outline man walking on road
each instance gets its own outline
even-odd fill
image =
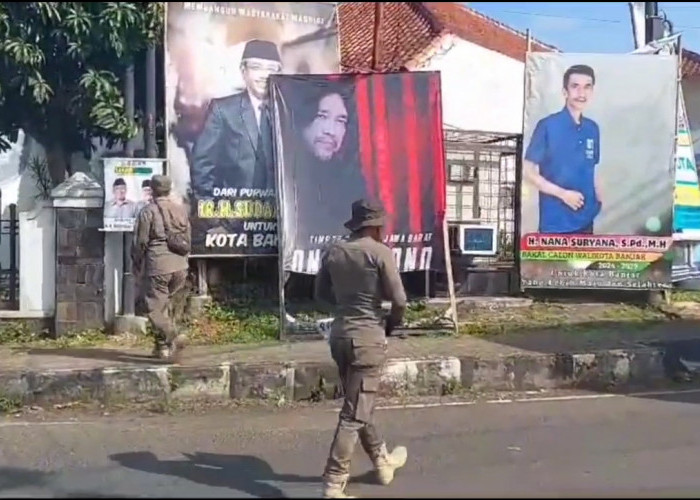
[[[387,486],[393,479],[395,470],[403,466],[407,459],[406,447],[397,447],[390,453],[373,423],[375,399],[386,358],[387,343],[385,334],[401,323],[406,307],[406,297],[402,282],[391,250],[381,242],[384,215],[383,208],[364,200],[358,200],[352,204],[352,218],[345,225],[352,233],[350,239],[333,244],[324,255],[315,285],[316,299],[334,306],[336,310],[330,336],[331,354],[338,367],[345,397],[338,424],[323,476],[323,498],[350,498],[344,493],[349,476],[351,458],[358,438],[364,450],[373,462],[380,482]],[[391,313],[384,319],[381,305],[383,300],[391,300]]]
[[[148,316],[155,334],[155,343],[154,356],[164,359],[175,356],[184,346],[185,336],[177,333],[175,326],[168,312],[168,308],[174,295],[184,287],[187,279],[188,261],[191,228],[188,216],[183,206],[176,204],[169,199],[172,183],[170,177],[154,174],[150,184],[153,195],[153,202],[145,206],[138,215],[133,242],[132,255],[134,269],[139,275],[146,272],[146,295],[145,299]],[[185,242],[183,244],[173,246],[173,241]]]

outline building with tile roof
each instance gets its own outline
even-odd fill
[[[340,2],[339,8],[341,63],[344,72],[360,72],[411,70],[440,70],[443,82],[444,123],[457,129],[512,133],[520,133],[522,129],[523,75],[528,39],[526,35],[461,4],[453,2],[382,2],[377,54],[374,45],[376,4],[363,2]],[[534,51],[557,51],[558,48],[530,37],[530,48]]]
[[[427,61],[442,48],[441,38],[451,35],[514,59],[524,61],[527,43],[526,35],[456,2],[383,2],[381,25],[379,36],[381,47],[378,64],[373,68],[373,51],[375,3],[361,2],[340,2],[339,7],[341,50],[341,63],[345,71],[361,72],[372,71],[395,71],[407,68],[411,69]],[[537,51],[557,51],[556,47],[532,39],[531,49]]]

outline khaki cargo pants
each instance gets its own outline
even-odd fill
[[[348,480],[351,460],[358,437],[364,450],[372,460],[377,457],[384,442],[373,423],[374,406],[382,372],[387,356],[387,345],[385,340],[330,339],[331,354],[339,369],[340,378],[345,397],[338,424],[323,476],[324,480],[329,483],[342,483]]]
[[[145,300],[147,311],[147,315],[154,331],[156,347],[160,347],[169,346],[172,341],[177,334],[175,325],[169,312],[169,307],[173,296],[185,286],[187,278],[187,271],[183,270],[172,273],[150,276],[147,279],[147,286]]]

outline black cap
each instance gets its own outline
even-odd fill
[[[147,179],[143,181],[141,187],[144,188],[149,187],[151,186],[151,182],[150,179]]]
[[[125,180],[124,179],[120,177],[121,178],[116,178],[113,184],[113,187],[120,186],[126,186]]]
[[[281,64],[281,60],[277,46],[273,43],[268,41],[255,39],[247,42],[242,55],[242,60],[253,58],[275,61]]]

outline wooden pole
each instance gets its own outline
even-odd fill
[[[378,69],[382,52],[381,34],[382,16],[382,2],[375,2],[374,26],[373,39],[373,47],[372,70],[377,71]]]
[[[450,311],[454,327],[455,336],[459,334],[459,325],[457,309],[456,296],[453,274],[451,255],[449,240],[449,234],[447,218],[446,212],[443,221],[443,244],[448,285],[448,290],[450,301]]]

